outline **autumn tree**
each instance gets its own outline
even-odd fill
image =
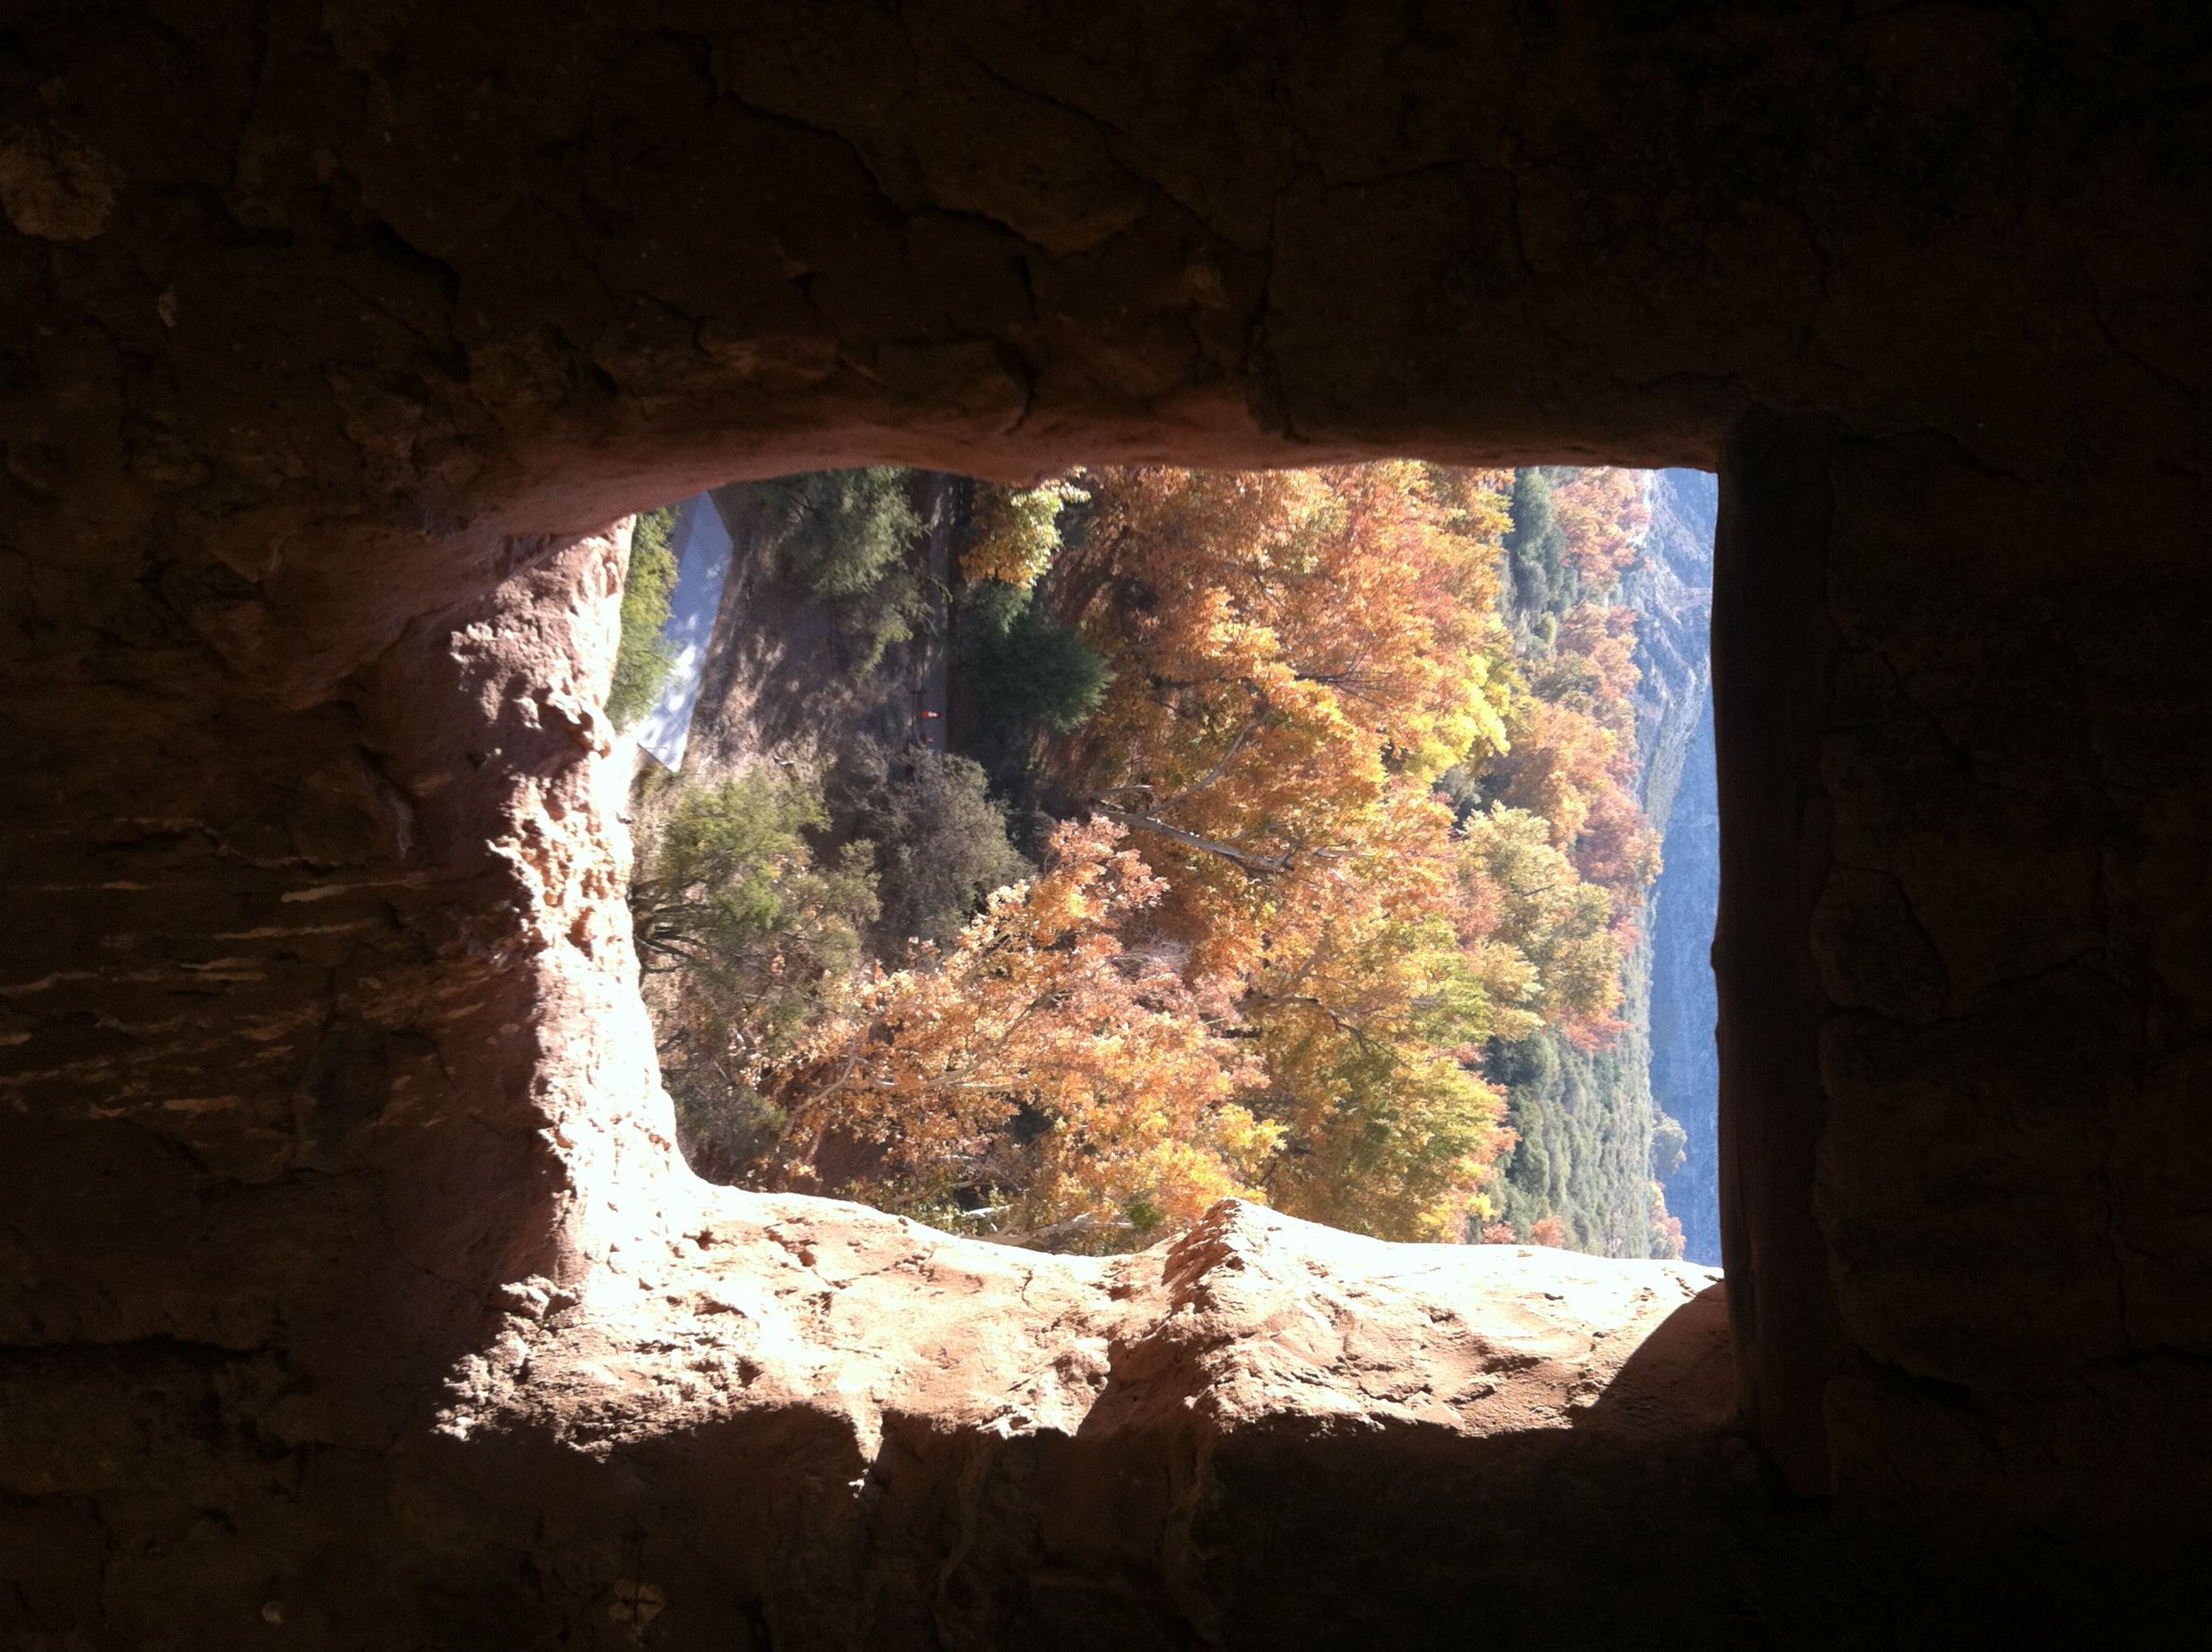
[[[1564,552],[1584,592],[1599,598],[1611,592],[1622,575],[1638,559],[1650,520],[1644,472],[1607,467],[1588,467],[1553,473],[1552,501],[1562,537]]]
[[[1213,969],[1249,969],[1265,940],[1255,914],[1280,902],[1282,873],[1343,853],[1396,812],[1386,801],[1422,798],[1434,775],[1474,748],[1503,748],[1502,692],[1490,669],[1502,641],[1496,607],[1496,545],[1453,525],[1427,493],[1425,467],[1400,463],[1301,472],[1204,472],[1148,469],[1093,472],[1094,519],[1059,584],[1059,604],[1116,671],[1099,710],[1060,756],[1072,808],[1099,809],[1146,835],[1146,854],[1170,872],[1170,918]]]
[[[1528,633],[1541,634],[1543,616],[1559,616],[1586,598],[1603,599],[1638,556],[1649,518],[1641,471],[1547,466],[1524,468],[1514,473],[1510,486],[1510,525],[1504,537],[1515,588],[1515,604]]]
[[[1078,482],[1079,471],[1023,488],[977,483],[973,495],[971,530],[961,559],[961,575],[970,582],[996,581],[1024,592],[1032,589],[1060,550],[1060,518],[1069,506],[1085,503],[1091,495]]]
[[[1260,1108],[1285,1134],[1265,1186],[1282,1208],[1389,1236],[1455,1236],[1483,1210],[1492,1162],[1509,1141],[1498,1089],[1482,1075],[1497,1045],[1553,1031],[1590,1049],[1619,1036],[1621,965],[1657,855],[1635,798],[1633,616],[1605,601],[1641,539],[1642,483],[1632,472],[1492,473],[1383,464],[1287,474],[1091,471],[1084,530],[1043,583],[1117,674],[1097,714],[1059,753],[1069,809],[1091,808],[1131,826],[1170,887],[1158,923],[1211,969],[1236,975],[1269,1078]],[[1504,589],[1510,497],[1515,535],[1547,558],[1541,626],[1513,623],[1517,598]]]
[[[1498,968],[1526,969],[1518,1019],[1500,1025],[1498,1035],[1510,1038],[1533,1033],[1540,1024],[1559,1025],[1583,1043],[1601,1042],[1618,1029],[1613,1013],[1620,1002],[1620,962],[1612,899],[1604,889],[1581,878],[1568,855],[1554,845],[1553,826],[1539,815],[1501,805],[1475,813],[1464,823],[1456,846],[1455,867],[1462,944],[1471,951],[1495,948],[1504,957]]]
[[[1219,983],[1186,977],[1179,951],[1133,941],[1132,926],[1164,889],[1109,822],[1057,828],[1042,873],[1031,883],[1000,891],[950,944],[893,972],[874,966],[856,976],[796,1060],[762,1063],[754,1076],[790,1121],[778,1157],[784,1185],[817,1186],[945,1220],[978,1211],[988,1230],[1030,1238],[1048,1231],[1063,1248],[1120,1248],[1191,1219],[1221,1196],[1257,1197],[1256,1175],[1280,1139],[1243,1101],[1258,1079],[1247,1044],[1231,1037],[1231,1002]]]
[[[1115,672],[1097,712],[1059,755],[1067,805],[1129,825],[1169,887],[1157,924],[1206,973],[1239,980],[1268,1078],[1261,1110],[1285,1134],[1265,1186],[1283,1209],[1396,1237],[1454,1235],[1497,1140],[1498,1096],[1463,1058],[1513,1010],[1492,998],[1498,981],[1462,957],[1452,926],[1451,813],[1430,796],[1433,776],[1468,753],[1503,748],[1502,687],[1492,672],[1505,641],[1497,606],[1499,508],[1478,490],[1441,491],[1427,467],[1408,463],[1296,472],[1093,471],[1086,534],[1054,577],[1056,598]]]
[[[1648,519],[1641,472],[1544,469],[1516,472],[1509,541],[1516,576],[1507,601],[1516,641],[1506,750],[1446,776],[1463,831],[1462,884],[1496,943],[1508,944],[1537,967],[1542,1025],[1517,1042],[1493,1044],[1485,1070],[1507,1090],[1509,1126],[1516,1139],[1489,1187],[1507,1230],[1530,1236],[1537,1223],[1579,1247],[1618,1254],[1666,1254],[1680,1243],[1650,1180],[1653,1144],[1642,1036],[1623,1003],[1624,982],[1638,971],[1638,914],[1658,867],[1657,836],[1643,814],[1634,697],[1638,683],[1635,615],[1615,598],[1620,579],[1634,563]]]

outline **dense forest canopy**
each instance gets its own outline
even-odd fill
[[[933,669],[966,691],[954,751],[893,747],[857,732],[811,769],[773,751],[720,774],[651,780],[632,902],[670,1083],[694,1165],[723,1181],[850,1195],[964,1230],[1063,1248],[1115,1249],[1148,1242],[1229,1193],[1386,1238],[1569,1243],[1618,1254],[1677,1254],[1680,1240],[1651,1176],[1650,1121],[1600,1152],[1576,1142],[1603,1113],[1592,1090],[1623,1082],[1624,985],[1659,855],[1637,797],[1635,618],[1617,599],[1647,519],[1644,472],[1545,468],[1494,472],[1395,462],[1273,473],[1093,467],[1018,489],[880,470],[793,478],[758,488],[761,555],[860,637],[846,669],[884,678],[884,704]],[[920,545],[933,531],[958,547],[935,589]]]

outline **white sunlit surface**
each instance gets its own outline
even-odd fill
[[[672,666],[658,701],[637,725],[639,745],[672,771],[681,766],[732,551],[732,538],[710,495],[702,492],[680,505],[670,545],[678,560],[678,573],[662,636],[672,653]]]

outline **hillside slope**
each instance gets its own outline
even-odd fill
[[[1718,478],[1699,471],[1667,471],[1654,478],[1651,530],[1645,562],[1624,581],[1626,598],[1638,614],[1638,727],[1646,814],[1662,832],[1663,871],[1652,892],[1638,961],[1649,993],[1639,1029],[1648,1046],[1650,1105],[1680,1125],[1684,1133],[1681,1160],[1662,1182],[1669,1212],[1681,1223],[1686,1259],[1718,1265],[1717,1126],[1717,1067],[1713,1031],[1717,1004],[1709,954],[1718,901],[1718,824],[1708,649]]]

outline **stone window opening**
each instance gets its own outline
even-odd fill
[[[32,1645],[1159,1646],[2095,1641],[2185,1620],[2212,1515],[2208,680],[2202,27],[2189,7],[1358,7],[1119,9],[993,5],[99,7],[32,0],[11,10],[0,170],[6,465],[0,468],[0,669],[12,756],[0,803],[0,1640]],[[1236,1212],[1147,1260],[1027,1257],[836,1206],[708,1188],[678,1163],[628,966],[603,681],[625,513],[719,483],[872,459],[1020,478],[1084,455],[1239,466],[1383,454],[1714,466],[1723,477],[1713,637],[1723,884],[1717,932],[1725,1303],[1700,1293],[1604,1375],[1653,1305],[1596,1304],[1551,1345],[1572,1293],[1473,1289],[1504,1256],[1418,1257]]]
[[[1187,1223],[1212,1195],[1169,1187],[1073,1208],[1026,1206],[1018,1187],[1041,1169],[1011,1144],[927,1148],[918,1166],[851,1135],[844,1126],[825,1147],[814,1140],[805,1084],[787,1088],[803,1038],[792,1029],[819,1028],[850,973],[854,949],[865,966],[897,972],[912,939],[925,933],[938,961],[925,971],[957,963],[956,941],[991,890],[1018,880],[1035,881],[1054,818],[1086,818],[1103,808],[1123,851],[1191,886],[1242,878],[1247,896],[1287,895],[1308,902],[1352,877],[1351,888],[1376,884],[1377,869],[1316,886],[1290,865],[1255,866],[1221,833],[1260,832],[1259,859],[1310,836],[1273,837],[1281,827],[1238,825],[1243,812],[1223,800],[1258,786],[1279,793],[1274,766],[1302,760],[1289,734],[1256,742],[1254,729],[1279,728],[1304,714],[1279,712],[1198,656],[1177,665],[1131,654],[1164,617],[1148,610],[1136,631],[1098,607],[1146,579],[1152,595],[1131,601],[1197,601],[1211,590],[1133,571],[1113,573],[1127,536],[1093,519],[1099,510],[1121,510],[1136,478],[1103,471],[1061,484],[1036,521],[1037,494],[930,472],[890,471],[866,481],[896,488],[842,530],[868,538],[878,513],[895,505],[913,540],[856,614],[809,584],[810,566],[781,546],[793,500],[862,486],[858,472],[823,473],[760,486],[732,485],[641,519],[626,616],[644,579],[652,592],[666,589],[663,643],[623,646],[641,660],[657,653],[666,675],[625,713],[636,750],[633,830],[643,832],[630,884],[633,922],[664,1062],[663,1079],[678,1102],[678,1136],[688,1158],[710,1181],[793,1191],[837,1192],[875,1203],[871,1186],[901,1200],[895,1206],[952,1230],[1049,1248],[1138,1249],[1149,1241],[1146,1224]],[[1680,1250],[1656,1179],[1668,1171],[1640,1146],[1650,1127],[1669,1123],[1645,1102],[1647,945],[1659,908],[1650,878],[1705,706],[1713,483],[1692,472],[1279,472],[1285,492],[1267,510],[1435,511],[1438,524],[1462,523],[1431,543],[1389,538],[1386,520],[1338,531],[1357,537],[1325,548],[1344,568],[1246,588],[1237,562],[1221,563],[1227,594],[1268,616],[1292,669],[1353,716],[1381,715],[1389,695],[1451,693],[1407,674],[1433,657],[1437,670],[1466,657],[1483,714],[1506,726],[1468,720],[1458,698],[1412,700],[1389,715],[1430,715],[1462,755],[1414,755],[1428,780],[1408,776],[1374,817],[1345,815],[1357,836],[1443,798],[1453,811],[1449,842],[1480,856],[1453,873],[1464,887],[1429,890],[1418,880],[1365,919],[1429,911],[1439,920],[1465,905],[1483,935],[1429,961],[1431,971],[1480,968],[1467,984],[1482,996],[1458,1037],[1459,1100],[1479,1114],[1500,1106],[1513,1084],[1511,1119],[1486,1125],[1489,1169],[1480,1200],[1434,1236],[1522,1239],[1619,1256]],[[1123,728],[1146,706],[1110,688],[1115,671],[1071,631],[1054,631],[1042,679],[1034,673],[1035,641],[1009,665],[992,652],[1000,615],[1014,606],[1032,625],[1052,629],[1071,614],[1090,612],[1094,640],[1123,659],[1117,673],[1128,682],[1184,682],[1139,697],[1145,701],[1182,693],[1227,697],[1194,726],[1188,707],[1150,733],[1111,736],[1104,747],[1080,732],[1097,717]],[[1269,1191],[1253,1195],[1334,1224],[1397,1238],[1419,1237],[1419,1206],[1400,1193],[1398,1206],[1363,1209],[1334,1182],[1274,1185],[1275,1173],[1330,1162],[1312,1144],[1220,1160],[1216,1180],[1235,1187],[1265,1169]],[[1379,613],[1374,644],[1346,633],[1325,600],[1318,610],[1291,599],[1335,580],[1348,600],[1361,585],[1377,578],[1421,591],[1419,557],[1456,556],[1421,600],[1450,642],[1434,647],[1389,629],[1402,616]],[[1168,945],[1186,969],[1194,915],[1165,885],[1109,919],[1118,935],[1133,923],[1135,960]],[[1241,495],[1221,494],[1195,471],[1173,488],[1179,512],[1150,533],[1291,531],[1263,514],[1234,529]],[[1004,704],[1028,694],[1067,690],[1061,653],[1097,660],[1094,697],[1060,714],[1069,726],[1058,742],[1033,710],[1010,719]],[[1195,1070],[1233,1070],[1246,1085],[1266,1078],[1251,1058],[1267,1034],[1243,1011]],[[1681,1064],[1711,1086],[1711,983],[1690,988],[1701,1006],[1668,1034],[1684,1044],[1705,1044]],[[1695,905],[1671,949],[1703,981],[1710,941],[1710,894]],[[1711,1197],[1711,1089],[1674,1102],[1698,1126],[1700,1183]],[[1556,802],[1546,777],[1601,740],[1617,752],[1603,776],[1578,768]],[[1595,922],[1620,956],[1600,982],[1579,952],[1565,950]],[[1130,784],[1127,762],[1176,764],[1201,784],[1188,799],[1177,782]],[[742,910],[716,905],[723,886],[690,883],[679,866],[708,866],[750,891]],[[1268,1081],[1215,1098],[1215,1104],[1257,1095],[1268,1118],[1285,1120],[1295,1102]],[[939,1095],[993,1094],[971,1073],[951,1092],[924,1084],[900,1103],[927,1113],[943,1108]],[[1547,811],[1594,834],[1571,862],[1553,848]],[[1024,556],[1046,557],[1014,574],[961,578],[954,566],[995,568],[1018,538]],[[1358,1177],[1435,1174],[1421,1160],[1384,1157]],[[1715,1263],[1711,1217],[1690,1210],[1700,1260]],[[896,608],[898,638],[872,643],[877,608]],[[852,1061],[829,1059],[819,1077],[831,1084],[856,1083]],[[1243,989],[1263,1014],[1285,1018],[1256,979]],[[1707,835],[1684,852],[1711,878],[1714,851]],[[974,1159],[945,1193],[931,1167]],[[1051,1114],[1034,1114],[1016,1132],[1031,1144],[1049,1127]],[[1180,1164],[1115,1173],[1139,1188]],[[940,1059],[989,1066],[989,1042]],[[1388,964],[1338,960],[1323,981]],[[657,856],[656,843],[738,845]],[[1009,1025],[1054,1021],[1044,1000]],[[1601,1159],[1594,1141],[1626,1140],[1628,1147]],[[1519,827],[1546,827],[1546,841],[1522,844]],[[1322,847],[1316,864],[1342,862],[1347,850]],[[1175,1011],[1188,1019],[1208,1012],[1194,999]],[[1281,556],[1257,540],[1240,556]],[[1140,1042],[1174,1036],[1172,1017]],[[906,1070],[896,1063],[875,1073],[881,1084]],[[1395,665],[1372,648],[1410,650]],[[1174,820],[1178,804],[1212,812]],[[1099,1047],[1109,1060],[1130,1034]],[[1379,745],[1370,761],[1404,761]],[[1097,1092],[1078,1090],[1079,1104],[1096,1106]],[[1200,1134],[1188,1151],[1218,1153]],[[1485,1040],[1470,1066],[1467,1038]]]
[[[689,1172],[659,1087],[622,900],[625,780],[603,707],[616,644],[627,523],[593,533],[488,535],[437,564],[448,600],[386,626],[340,683],[346,714],[283,805],[295,853],[247,891],[259,920],[227,944],[317,981],[321,1006],[282,1139],[230,1127],[231,1108],[164,1109],[193,1128],[196,1154],[258,1187],[227,1220],[256,1221],[257,1201],[310,1191],[336,1208],[324,1247],[270,1250],[264,1275],[234,1271],[227,1336],[270,1388],[251,1412],[310,1439],[337,1406],[388,1419],[414,1520],[450,1527],[422,1588],[475,1589],[524,1553],[552,1580],[498,1610],[581,1618],[624,1635],[804,1637],[863,1609],[852,1569],[889,1565],[899,1577],[865,1610],[1033,1636],[1096,1618],[1138,1639],[1206,1619],[1194,1588],[1255,1589],[1328,1537],[1322,1504],[1274,1533],[1221,1534],[1221,1513],[1247,1497],[1296,1502],[1317,1484],[1443,1534],[1418,1565],[1503,1572],[1565,1545],[1592,1564],[1666,1518],[1650,1478],[1723,1503],[1759,1483],[1757,1461],[1735,1449],[1735,1386],[1725,1292],[1709,1271],[1510,1247],[1406,1247],[1322,1229],[1251,1206],[1224,1206],[1164,1248],[1115,1258],[1049,1255],[957,1237],[848,1203],[715,1187]],[[311,1404],[281,1397],[301,1368],[256,1364],[275,1279],[320,1306],[295,1333],[315,1349]],[[1423,1588],[1412,1552],[1373,1557],[1377,1600]],[[276,1591],[261,1621],[313,1622],[308,1604]],[[1589,1477],[1627,1489],[1594,1521]],[[152,1291],[127,1309],[155,1327],[166,1308]],[[1469,1485],[1497,1487],[1473,1522],[1462,1505]]]
[[[489,968],[532,975],[527,1094],[538,1116],[536,1206],[548,1232],[530,1267],[501,1284],[496,1326],[446,1372],[435,1457],[465,1476],[471,1456],[531,1462],[521,1485],[565,1485],[584,1500],[605,1497],[619,1464],[657,1463],[680,1479],[760,1450],[796,1454],[805,1473],[717,1507],[740,1554],[708,1560],[676,1528],[600,1580],[610,1618],[641,1626],[793,1607],[775,1583],[770,1528],[810,1533],[809,1567],[904,1521],[929,1528],[936,1611],[1000,1622],[1101,1606],[1135,1532],[1170,1557],[1151,1604],[1110,1611],[1174,1616],[1173,1581],[1230,1479],[1281,1473],[1347,1430],[1389,1444],[1386,1483],[1442,1491],[1492,1454],[1540,1483],[1543,1461],[1709,1461],[1732,1421],[1735,1386],[1723,1288],[1711,1271],[1513,1247],[1404,1247],[1318,1227],[1249,1205],[1223,1206],[1164,1248],[1111,1257],[1059,1256],[962,1238],[840,1200],[740,1191],[702,1182],[684,1166],[659,1086],[618,898],[623,783],[597,703],[611,658],[624,529],[524,546],[483,609],[428,641],[428,653],[491,725],[462,738],[448,714],[434,719],[454,779],[410,783],[441,808],[459,784],[481,786],[490,865],[516,893]],[[1048,1530],[1069,1582],[1011,1600],[991,1540],[945,1547],[944,1521],[1005,1500]],[[1508,1523],[1547,1530],[1539,1495]]]

